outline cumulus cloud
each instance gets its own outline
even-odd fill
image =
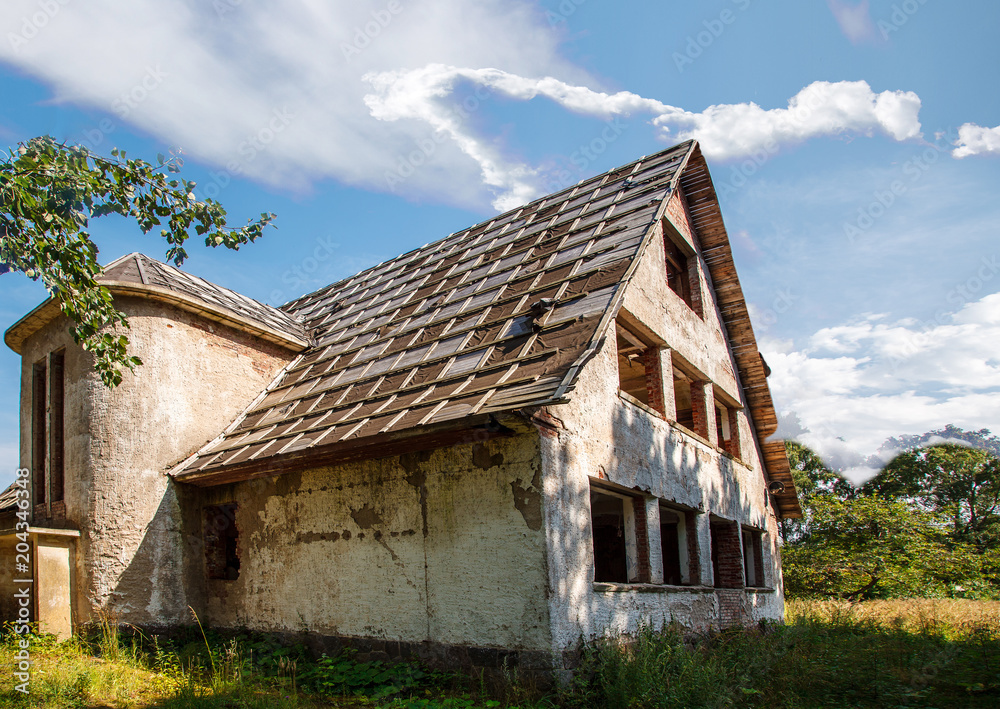
[[[986,128],[970,123],[960,126],[958,140],[953,143],[957,146],[952,152],[953,157],[959,158],[983,154],[1000,154],[1000,126],[993,128]]]
[[[373,189],[390,190],[389,180],[434,131],[421,121],[389,123],[372,118],[363,100],[372,87],[360,78],[368,72],[427,65],[436,61],[469,66],[503,66],[516,73],[540,72],[581,83],[591,83],[586,73],[559,57],[557,37],[533,4],[523,0],[376,0],[345,3],[315,2],[252,3],[235,0],[150,0],[50,3],[54,11],[43,13],[37,0],[9,0],[0,5],[0,59],[52,85],[57,101],[97,108],[109,115],[115,132],[130,125],[215,166],[273,184],[300,187],[328,178]],[[416,174],[407,173],[399,191],[477,205],[493,196],[480,181],[479,168],[451,141],[435,142]],[[102,128],[99,114],[92,125],[64,137],[109,148],[118,135]]]
[[[828,5],[844,35],[854,44],[875,41],[877,37],[876,27],[870,13],[869,0],[863,0],[857,5],[843,0],[828,0]]]
[[[573,112],[602,118],[637,113],[649,114],[662,139],[677,141],[698,139],[706,156],[722,160],[743,157],[821,136],[835,135],[846,132],[869,135],[877,131],[899,141],[920,137],[920,98],[913,92],[894,91],[874,92],[866,82],[813,82],[789,100],[788,107],[766,110],[754,103],[713,105],[698,114],[626,91],[609,94],[574,85],[550,77],[530,78],[495,69],[472,69],[436,64],[418,69],[367,74],[365,78],[374,89],[365,99],[374,117],[387,121],[419,119],[453,139],[469,157],[480,165],[484,181],[500,190],[497,206],[511,206],[537,194],[537,172],[522,164],[503,164],[485,139],[476,137],[470,128],[464,127],[457,113],[438,102],[453,93],[457,83],[465,81],[520,101],[544,97]]]
[[[846,132],[859,135],[884,134],[897,141],[920,136],[919,98],[910,91],[874,92],[866,82],[815,82],[793,96],[786,107],[766,109],[752,103],[716,105],[694,112],[630,92],[604,93],[586,72],[559,56],[559,35],[528,0],[377,0],[348,3],[299,2],[249,3],[236,0],[137,0],[123,5],[113,0],[39,5],[36,0],[9,0],[0,7],[0,23],[9,30],[0,40],[0,59],[53,85],[57,100],[94,107],[113,116],[110,131],[96,117],[95,125],[69,136],[105,150],[114,140],[113,132],[126,123],[219,168],[219,185],[238,175],[298,189],[328,177],[355,185],[476,205],[488,199],[500,210],[536,197],[550,182],[542,168],[509,156],[518,150],[480,132],[483,121],[469,120],[466,99],[487,103],[494,93],[520,101],[545,99],[579,115],[601,117],[645,115],[663,141],[700,140],[707,155],[717,159],[737,158],[768,148]],[[477,96],[462,96],[471,85]]]
[[[1000,341],[1000,293],[993,293],[927,323],[908,319],[893,321],[882,315],[868,315],[846,324],[817,331],[803,349],[795,350],[790,343],[762,339],[761,346],[773,372],[769,382],[783,422],[778,434],[795,438],[814,448],[832,466],[844,469],[855,480],[870,476],[876,471],[864,462],[889,437],[904,434],[919,434],[951,424],[974,431],[1000,419],[1000,359],[995,344]]]

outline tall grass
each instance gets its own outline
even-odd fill
[[[500,687],[410,666],[360,661],[348,651],[334,658],[310,659],[304,648],[284,647],[269,639],[251,636],[226,637],[200,626],[169,641],[144,635],[109,618],[101,619],[90,636],[59,643],[46,636],[32,637],[32,694],[26,698],[14,692],[11,675],[0,675],[0,707],[157,707],[161,709],[247,708],[310,709],[357,706],[420,709],[469,709],[476,707],[651,709],[670,708],[824,709],[902,707],[981,709],[1000,707],[1000,602],[911,600],[856,604],[828,601],[792,601],[787,606],[787,625],[765,624],[694,636],[675,626],[660,630],[646,628],[633,637],[608,639],[585,649],[583,663],[571,684],[544,696],[512,668],[505,668]],[[0,664],[11,666],[16,646],[8,639],[0,645]]]
[[[1000,707],[1000,604],[969,601],[888,601],[860,604],[798,601],[789,604],[787,625],[765,624],[698,637],[686,636],[681,628],[669,627],[659,632],[646,628],[632,638],[618,638],[595,645],[587,653],[580,679],[563,701],[573,706],[618,709],[637,707],[668,708],[765,707],[769,709],[867,707],[921,707],[975,709]]]

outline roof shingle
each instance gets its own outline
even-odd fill
[[[589,180],[404,255],[286,304],[281,309],[310,333],[313,346],[290,363],[265,392],[219,436],[173,472],[179,479],[206,484],[214,473],[295,452],[340,445],[368,437],[483,414],[562,401],[573,386],[578,366],[592,349],[644,239],[676,185],[693,145],[685,143]]]

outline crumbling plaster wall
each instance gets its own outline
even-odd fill
[[[701,584],[712,585],[709,524],[711,514],[766,530],[765,556],[766,580],[776,591],[743,593],[742,602],[745,619],[780,618],[783,613],[776,516],[766,504],[763,475],[753,433],[745,416],[740,416],[741,461],[734,460],[709,443],[619,396],[616,342],[612,333],[582,371],[568,404],[548,408],[555,425],[542,429],[543,479],[550,581],[550,610],[555,651],[567,650],[581,637],[590,638],[608,631],[634,632],[640,623],[662,624],[674,620],[698,629],[717,624],[720,607],[715,593],[706,587],[683,590],[640,586],[611,588],[593,584],[594,568],[589,496],[591,479],[599,479],[646,495],[650,558],[655,583],[660,560],[659,509],[655,497],[696,511]],[[705,318],[701,319],[666,284],[662,239],[654,238],[644,254],[625,295],[624,308],[643,330],[682,356],[737,401],[743,401],[704,263],[700,263]],[[681,233],[690,234],[682,202],[677,196],[668,214]]]
[[[182,558],[181,525],[175,485],[169,481],[165,471],[206,443],[256,397],[293,356],[289,351],[175,307],[134,297],[116,298],[116,306],[129,316],[129,351],[144,362],[114,390],[107,389],[93,369],[93,358],[72,341],[67,318],[59,316],[28,339],[22,352],[21,465],[31,467],[31,365],[53,351],[65,348],[65,487],[66,525],[80,530],[74,577],[74,622],[85,622],[101,611],[112,611],[124,622],[165,626],[188,618]]]
[[[323,636],[546,652],[549,647],[538,435],[530,425],[519,435],[392,457],[304,470],[204,491],[203,504],[236,503],[240,568],[237,580],[206,580],[206,617],[216,627],[245,627],[272,632],[306,631]],[[204,575],[203,560],[195,559],[190,573]]]

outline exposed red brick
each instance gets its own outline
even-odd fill
[[[641,361],[645,371],[645,377],[648,406],[665,416],[664,378],[661,363],[660,350],[654,346],[644,350],[641,356]]]
[[[639,572],[637,579],[639,583],[650,583],[651,578],[649,552],[648,530],[646,516],[645,499],[641,497],[632,497],[635,522],[635,531]]]

